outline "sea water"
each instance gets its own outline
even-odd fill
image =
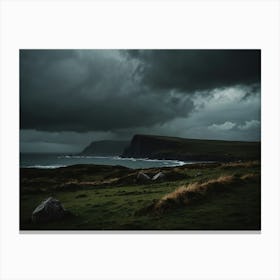
[[[118,156],[85,156],[73,155],[51,154],[20,154],[20,167],[33,168],[53,168],[64,167],[77,164],[85,164],[108,165],[119,165],[134,169],[141,168],[161,167],[176,166],[182,166],[180,165],[195,163],[194,161],[189,161],[187,162],[175,160],[163,160],[151,159],[129,158],[122,158]]]

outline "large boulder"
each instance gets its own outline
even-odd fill
[[[164,173],[160,172],[156,174],[155,174],[152,179],[154,181],[164,181],[166,179],[166,175]]]
[[[49,197],[36,207],[32,214],[32,221],[35,222],[44,222],[62,219],[64,217],[70,212],[66,210],[65,210],[63,206],[60,201],[51,197]]]
[[[151,181],[151,178],[148,176],[150,175],[148,175],[143,172],[139,172],[137,175],[136,181],[139,183],[145,183]]]

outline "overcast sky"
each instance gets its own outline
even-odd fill
[[[260,141],[260,50],[255,50],[20,50],[20,102],[21,152],[78,152],[92,141],[105,139],[120,140],[130,139],[135,134],[151,134],[175,136],[188,138]]]

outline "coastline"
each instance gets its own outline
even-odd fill
[[[38,160],[33,163],[28,163],[21,160],[20,164],[20,168],[57,168],[71,166],[77,164],[89,164],[106,165],[110,166],[119,165],[135,169],[140,168],[165,167],[164,166],[168,167],[181,166],[187,164],[197,163],[204,162],[210,162],[208,161],[182,161],[175,159],[169,159],[135,158],[128,158],[117,156],[98,156],[88,155],[84,156],[78,155],[52,155],[54,157],[50,163],[46,164],[44,162],[44,155],[37,155],[43,159]],[[31,157],[35,155],[33,155],[26,155]],[[139,167],[136,166],[139,165]]]

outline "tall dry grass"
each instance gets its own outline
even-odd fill
[[[229,175],[225,175],[221,176],[216,179],[212,179],[202,183],[194,182],[196,183],[191,183],[185,186],[181,186],[172,192],[168,193],[148,207],[146,208],[146,212],[163,213],[168,210],[174,208],[181,206],[189,205],[189,204],[202,199],[209,195],[223,192],[231,189],[250,180],[255,180],[259,176],[255,174],[247,174],[240,177]]]
[[[234,167],[249,168],[256,167],[260,166],[260,162],[259,160],[255,160],[253,161],[239,162],[235,162],[223,163],[221,167],[226,169],[227,168],[236,168]]]

